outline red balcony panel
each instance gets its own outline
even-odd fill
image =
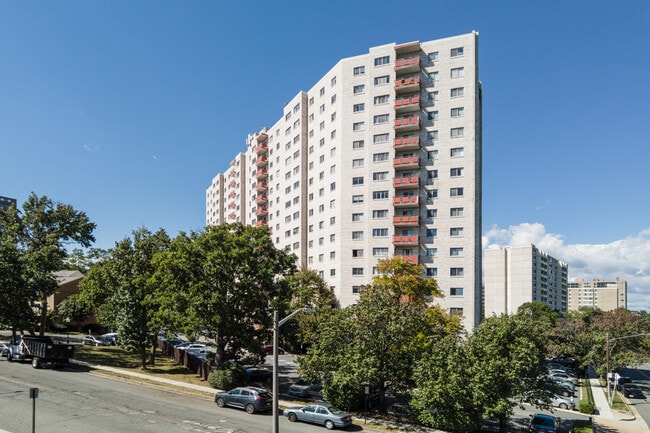
[[[262,157],[257,158],[256,162],[256,166],[258,167],[262,166],[266,166],[268,162],[268,158],[266,156],[262,156]]]
[[[395,88],[396,92],[401,93],[418,90],[420,86],[420,81],[419,77],[409,77],[405,78],[397,78],[395,82]]]
[[[420,62],[420,58],[417,56],[408,57],[402,58],[397,59],[395,63],[395,70],[400,72],[409,71],[415,71],[419,69]]]
[[[258,216],[258,217],[263,215],[267,215],[268,213],[268,209],[265,207],[260,207],[262,208],[258,208],[255,212],[256,216]]]
[[[412,255],[408,256],[401,256],[404,261],[412,263],[417,265],[419,261],[419,257],[416,255]]]
[[[419,136],[412,136],[410,137],[399,137],[395,138],[394,143],[394,148],[397,150],[410,150],[419,149],[420,145],[419,144]]]
[[[394,197],[394,206],[397,207],[409,207],[418,206],[419,204],[419,197],[417,196],[403,196],[401,197]]]
[[[394,129],[401,131],[411,131],[416,130],[420,128],[419,124],[420,120],[418,116],[408,116],[410,117],[399,118],[395,119],[394,125]]]
[[[236,218],[236,214],[235,212],[231,212],[228,216],[230,220],[231,219],[232,220]]]
[[[258,144],[255,149],[255,150],[258,155],[267,153],[268,149],[268,144],[267,142],[263,142],[263,143]]]
[[[395,100],[395,109],[397,112],[401,112],[414,111],[420,109],[420,101],[419,96],[413,96],[409,97],[399,98]]]
[[[418,187],[419,185],[419,177],[415,176],[410,176],[412,177],[402,177],[394,178],[394,187],[396,188],[413,187]]]
[[[260,204],[268,202],[268,197],[265,195],[259,195],[258,197],[257,195],[256,202],[258,204]]]
[[[258,179],[266,178],[268,175],[268,171],[265,169],[259,169],[261,170],[257,170],[256,177]]]
[[[256,227],[259,227],[264,226],[268,224],[266,219],[261,219],[256,222]]]
[[[402,215],[400,216],[394,216],[393,219],[393,224],[397,226],[415,226],[419,225],[419,217],[416,215]]]
[[[419,236],[417,235],[395,235],[393,239],[393,244],[398,245],[417,245],[419,242]]]
[[[398,169],[419,167],[419,157],[415,156],[413,157],[399,157],[394,159],[394,168]]]
[[[268,189],[268,183],[264,181],[263,181],[256,183],[256,191],[260,192],[265,191]]]

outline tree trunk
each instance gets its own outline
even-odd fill
[[[152,337],[151,344],[151,348],[149,360],[149,364],[152,366],[156,365],[155,364],[155,353],[156,349],[157,337]]]
[[[46,331],[47,325],[47,298],[43,297],[41,301],[40,323],[40,327],[39,334],[40,336],[44,336]]]
[[[147,352],[145,347],[144,346],[140,346],[139,350],[140,354],[141,364],[141,369],[147,370]]]

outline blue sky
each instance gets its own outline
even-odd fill
[[[205,190],[216,173],[223,171],[236,152],[244,150],[246,135],[276,122],[284,104],[300,91],[308,89],[342,58],[368,53],[371,46],[429,40],[476,31],[480,32],[480,78],[483,83],[484,246],[533,243],[569,265],[569,278],[624,278],[629,284],[629,309],[650,309],[650,169],[650,136],[642,129],[650,123],[649,2],[645,1],[378,1],[119,1],[0,1],[0,194],[24,201],[31,191],[82,210],[97,224],[96,247],[109,248],[139,227],[164,228],[170,235],[204,228]]]

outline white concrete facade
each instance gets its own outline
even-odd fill
[[[627,281],[618,279],[612,280],[595,279],[591,281],[586,281],[582,279],[577,279],[568,283],[568,310],[577,310],[582,307],[588,307],[595,308],[605,311],[614,310],[618,308],[627,308]]]
[[[533,245],[499,248],[492,248],[485,250],[484,259],[484,274],[485,278],[484,291],[485,316],[508,314],[515,314],[521,305],[530,302],[540,302],[544,303],[554,310],[560,312],[567,312],[567,285],[568,265],[550,256]]]
[[[465,327],[470,330],[480,322],[482,266],[481,244],[482,202],[481,84],[478,78],[478,33],[473,33],[434,41],[372,47],[368,54],[342,59],[308,91],[299,93],[284,106],[283,115],[274,125],[249,136],[243,163],[245,176],[241,181],[241,222],[269,226],[276,246],[295,252],[301,264],[317,271],[326,279],[342,307],[355,303],[361,286],[370,283],[379,259],[398,255],[425,266],[425,275],[436,278],[445,298],[439,301],[447,310],[463,314]],[[217,176],[206,192],[206,225],[229,222],[229,180],[227,171],[221,180]],[[217,203],[225,207],[224,218],[215,218]]]

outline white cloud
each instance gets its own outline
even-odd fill
[[[537,223],[523,223],[516,226],[511,226],[505,229],[494,226],[483,234],[483,247],[487,248],[499,246],[515,246],[533,244],[555,258],[568,263],[569,279],[582,278],[586,280],[619,278],[628,282],[628,309],[650,311],[650,228],[632,236],[605,244],[565,244],[560,234],[546,233],[544,225]]]

